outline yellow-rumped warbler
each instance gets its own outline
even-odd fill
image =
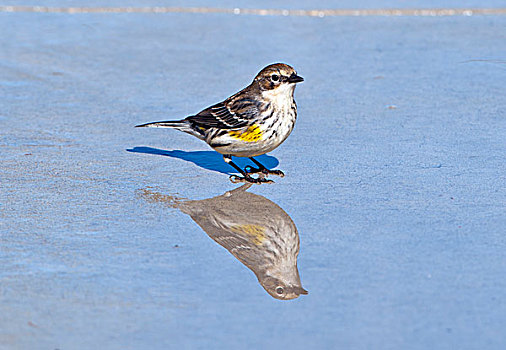
[[[205,109],[197,114],[178,121],[165,121],[142,124],[136,127],[151,127],[174,128],[193,135],[206,142],[215,150],[223,155],[225,161],[241,173],[243,177],[234,176],[230,177],[233,182],[239,182],[244,181],[253,183],[272,182],[263,176],[270,174],[284,176],[283,172],[279,170],[269,170],[252,157],[264,154],[273,150],[281,144],[289,135],[293,129],[297,115],[297,107],[294,98],[295,84],[304,80],[291,66],[280,63],[267,66],[261,70],[250,85],[228,98],[224,101]],[[248,166],[243,170],[232,161],[232,156],[249,157],[259,168],[255,168]],[[250,176],[254,173],[262,173],[257,179]]]
[[[297,258],[299,251],[299,237],[296,226],[288,214],[276,204],[262,196],[245,191],[253,185],[249,183],[222,195],[204,200],[187,200],[155,192],[145,189],[140,192],[142,197],[151,202],[159,202],[178,209],[187,214],[216,242],[225,248],[241,262],[254,272],[259,282],[268,293],[275,298],[285,300],[293,299],[302,294],[309,294],[306,290],[302,288],[297,265]]]

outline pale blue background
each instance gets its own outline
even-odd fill
[[[216,14],[60,14],[0,13],[0,349],[151,349],[184,348],[505,349],[506,189],[506,16],[440,17],[269,17]],[[211,239],[185,214],[140,199],[135,191],[151,186],[163,193],[198,199],[213,197],[236,187],[228,181],[227,168],[210,152],[205,143],[173,130],[132,128],[138,123],[184,117],[224,98],[248,84],[262,67],[276,61],[291,63],[306,80],[295,90],[300,115],[292,136],[266,160],[288,174],[273,185],[254,186],[251,190],[278,204],[292,217],[301,235],[299,266],[302,282],[310,294],[286,303],[273,299],[259,285],[254,275]],[[505,7],[504,1],[362,1],[363,8],[468,6]],[[43,1],[38,4],[57,6],[135,6],[162,5],[212,6],[205,2],[113,2]],[[318,8],[358,8],[354,2],[322,1]],[[220,2],[215,7],[251,7],[251,3]],[[311,8],[308,2],[298,1],[291,8]],[[260,1],[257,8],[271,7],[270,2]],[[127,152],[136,148],[158,152]],[[279,2],[274,7],[284,8],[289,2]]]

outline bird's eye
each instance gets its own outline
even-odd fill
[[[274,75],[271,75],[271,80],[275,82],[279,81],[280,77],[280,76],[276,74],[272,74]]]
[[[282,287],[277,287],[276,289],[276,293],[279,295],[283,294],[284,291]]]

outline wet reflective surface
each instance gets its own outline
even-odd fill
[[[292,349],[488,349],[506,349],[506,279],[506,204],[505,65],[470,60],[504,60],[506,16],[433,17],[332,17],[318,18],[209,14],[47,14],[0,13],[0,312],[0,349]],[[285,302],[270,297],[247,267],[205,234],[199,223],[180,210],[148,202],[136,192],[153,185],[157,192],[195,199],[215,198],[235,188],[228,179],[230,168],[200,141],[178,132],[139,133],[133,126],[143,121],[183,117],[231,94],[250,82],[252,71],[279,60],[295,64],[307,80],[297,92],[299,117],[291,137],[264,160],[287,173],[273,185],[252,187],[247,190],[275,203],[290,215],[300,235],[299,269],[302,285],[310,294]],[[391,6],[418,6],[414,1],[398,1]],[[504,1],[487,1],[487,7],[504,7]],[[314,2],[290,2],[295,7],[315,6]],[[53,6],[69,6],[69,2],[48,0]],[[485,6],[484,1],[475,1],[458,6]],[[240,6],[230,1],[214,7]],[[367,0],[372,7],[385,4]],[[245,227],[235,231],[259,232]]]
[[[141,197],[150,202],[162,203],[170,207],[176,208],[188,215],[217,243],[226,249],[253,272],[264,289],[274,298],[284,300],[293,299],[308,293],[302,286],[297,265],[297,258],[299,251],[299,236],[296,226],[288,214],[281,207],[264,197],[246,191],[253,185],[247,184],[219,196],[202,200],[186,200],[147,189],[139,191]]]

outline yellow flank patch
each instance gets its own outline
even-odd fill
[[[265,231],[265,227],[260,226],[251,224],[248,224],[244,225],[235,225],[231,227],[231,230],[236,233],[241,234],[245,234],[251,237],[251,241],[256,245],[260,245],[266,238]]]
[[[254,124],[254,125],[248,127],[244,132],[236,131],[229,131],[230,136],[246,142],[253,142],[260,141],[263,133],[258,125]]]

